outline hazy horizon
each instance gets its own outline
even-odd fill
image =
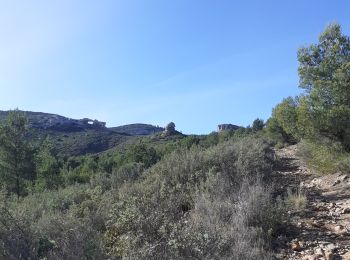
[[[298,64],[296,54],[299,47],[317,42],[319,33],[330,23],[335,21],[342,25],[344,34],[350,34],[349,1],[295,1],[291,2],[271,1],[246,1],[239,3],[232,1],[174,1],[67,1],[2,2],[0,10],[0,30],[2,37],[0,44],[0,110],[18,109],[57,114],[72,118],[89,118],[106,121],[108,127],[136,123],[144,123],[163,126],[172,120],[183,133],[204,134],[216,130],[217,124],[226,123],[247,126],[257,117],[265,120],[270,116],[272,108],[285,97],[299,95],[297,70]]]

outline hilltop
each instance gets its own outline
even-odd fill
[[[102,152],[141,136],[146,136],[155,134],[164,130],[164,128],[147,124],[133,124],[114,127],[106,127],[106,123],[95,119],[93,120],[88,118],[78,119],[74,119],[55,114],[45,113],[41,112],[23,111],[26,116],[30,130],[30,138],[38,142],[39,142],[49,137],[53,144],[59,155],[64,156],[71,156],[82,155],[90,153],[95,153]],[[0,111],[0,122],[4,120],[8,115],[10,111]]]

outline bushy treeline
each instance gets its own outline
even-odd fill
[[[343,160],[339,164],[349,163],[349,157],[346,159],[350,150],[350,38],[342,33],[340,25],[336,24],[330,24],[320,36],[318,43],[299,49],[298,53],[300,86],[304,91],[301,95],[294,98],[290,97],[285,99],[273,109],[272,117],[269,119],[267,128],[270,134],[282,142],[290,143],[304,141],[303,152],[311,166],[315,166],[320,171],[327,172],[339,169],[334,161]]]
[[[116,151],[98,155],[70,158],[58,158],[55,154],[55,149],[48,140],[43,141],[40,147],[32,147],[26,136],[25,118],[16,110],[2,126],[1,161],[0,250],[0,258],[9,259],[211,259],[223,258],[236,259],[267,259],[271,258],[270,243],[281,223],[282,209],[272,196],[271,187],[266,184],[274,163],[274,154],[269,143],[254,133],[261,129],[261,119],[255,129],[243,129],[237,132],[212,133],[208,136],[191,136],[158,143],[151,138],[127,147],[122,151]],[[8,134],[9,130],[21,133]],[[4,141],[13,144],[5,146]]]

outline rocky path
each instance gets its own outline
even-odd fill
[[[288,212],[290,223],[286,225],[282,235],[278,238],[276,259],[302,259],[306,260],[321,259],[331,260],[342,259],[350,260],[350,176],[341,173],[331,175],[321,176],[309,170],[297,154],[297,146],[293,145],[276,151],[277,156],[279,160],[279,164],[274,174],[278,194],[286,194],[287,188],[295,192],[299,191],[307,200],[306,207],[299,210],[292,210]]]

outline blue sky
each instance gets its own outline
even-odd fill
[[[55,113],[74,118],[87,117],[106,121],[108,126],[142,122],[162,126],[171,121],[175,122],[177,129],[185,133],[208,133],[216,129],[218,123],[231,123],[246,126],[258,117],[266,119],[270,116],[272,107],[284,97],[299,94],[296,53],[298,48],[317,41],[317,37],[328,23],[336,21],[342,25],[345,34],[350,34],[350,2],[346,0],[323,1],[319,0],[276,1],[192,0],[134,0],[94,1],[80,0],[40,1],[0,1],[0,110],[19,108],[25,110]]]

